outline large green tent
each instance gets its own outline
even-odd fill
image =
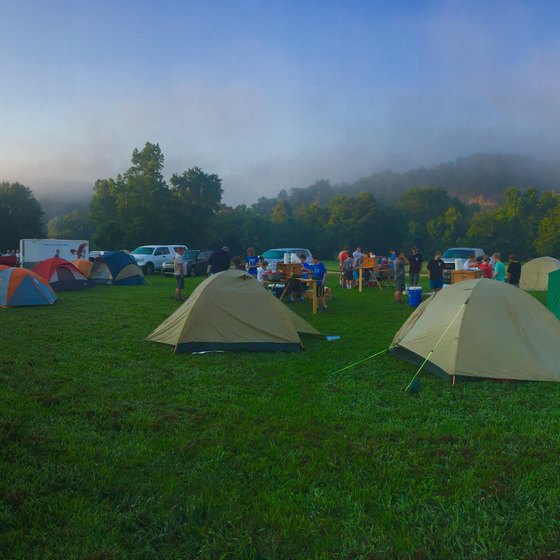
[[[303,346],[298,332],[319,335],[320,333],[281,302],[250,275],[243,271],[231,269],[211,276],[198,286],[185,303],[148,336],[146,340],[172,345],[177,353],[212,351],[278,351],[291,352],[301,350]]]
[[[560,322],[548,309],[532,296],[520,289],[504,283],[485,279],[479,279],[460,282],[437,292],[419,306],[410,316],[393,339],[390,349],[397,356],[420,365],[426,360],[425,369],[444,376],[476,377],[502,379],[560,381]]]
[[[548,285],[547,304],[548,309],[560,320],[560,270],[556,270],[549,273]]]

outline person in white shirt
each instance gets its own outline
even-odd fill
[[[176,285],[175,296],[176,301],[184,301],[184,298],[182,296],[182,290],[184,287],[185,265],[184,261],[183,256],[185,249],[182,247],[178,247],[174,259],[174,276],[176,281]]]
[[[474,254],[470,254],[464,264],[463,267],[464,270],[470,270],[470,269],[478,267],[478,264],[475,259],[475,255]]]
[[[268,263],[267,261],[263,261],[258,263],[257,268],[257,281],[261,283],[263,283],[264,277],[268,272],[267,267],[268,267]]]

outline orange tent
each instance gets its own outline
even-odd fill
[[[81,271],[84,276],[89,277],[93,264],[92,262],[86,259],[77,259],[72,261],[73,265]]]
[[[54,304],[57,299],[57,297],[48,282],[38,275],[31,271],[21,268],[9,267],[0,265],[0,307],[30,306],[39,305],[47,305]]]

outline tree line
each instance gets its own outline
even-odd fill
[[[513,186],[506,189],[499,204],[489,208],[463,202],[441,187],[429,186],[414,187],[401,193],[391,202],[381,203],[370,191],[351,194],[336,193],[327,181],[319,181],[307,189],[292,189],[290,194],[282,190],[276,198],[261,198],[254,204],[231,207],[222,202],[223,191],[221,178],[195,166],[166,180],[163,175],[164,157],[158,144],[147,143],[142,149],[133,151],[130,168],[114,178],[100,179],[95,182],[89,211],[73,211],[52,219],[44,226],[42,209],[29,188],[18,183],[0,182],[0,249],[17,248],[20,238],[39,237],[90,239],[93,247],[100,249],[132,249],[141,244],[164,243],[184,243],[193,248],[229,246],[232,253],[243,253],[246,246],[254,246],[260,251],[273,247],[304,245],[324,258],[329,258],[344,245],[360,245],[379,254],[387,253],[390,248],[407,250],[414,244],[427,254],[451,246],[475,246],[490,251],[515,252],[523,260],[537,255],[560,255],[560,195],[554,191],[522,190]]]

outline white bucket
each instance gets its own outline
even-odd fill
[[[299,259],[297,254],[295,253],[291,253],[291,262],[292,264],[296,264],[299,263]]]
[[[455,259],[455,270],[461,270],[463,267],[463,260],[461,259]]]
[[[284,253],[284,264],[289,264],[289,261],[290,257],[289,253]]]

